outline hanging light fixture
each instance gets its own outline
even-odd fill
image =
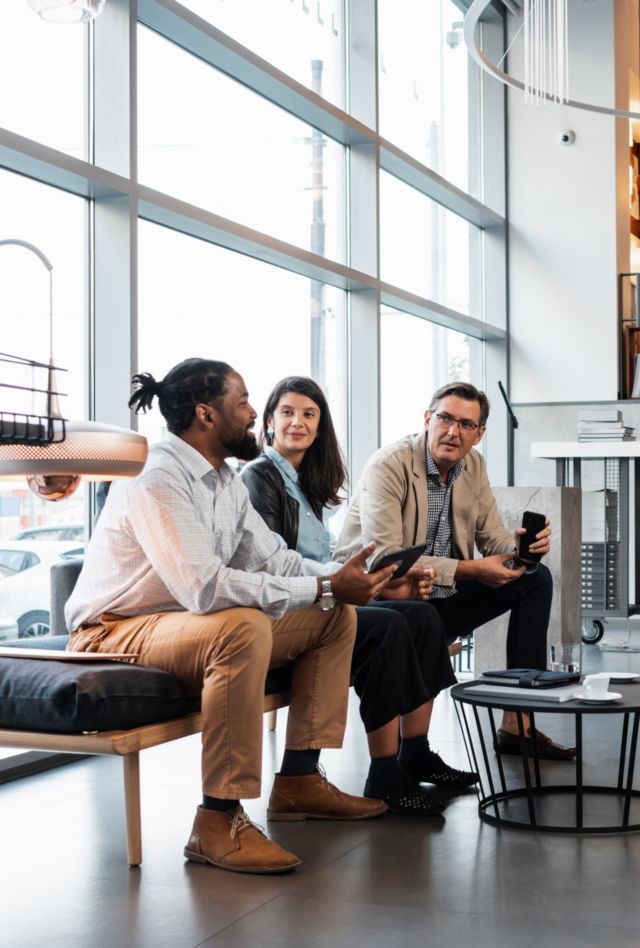
[[[147,439],[133,430],[90,421],[67,421],[60,413],[53,355],[53,327],[52,264],[41,250],[29,242],[12,238],[0,240],[0,246],[9,245],[22,247],[36,255],[49,272],[49,312],[50,358],[48,366],[28,359],[0,354],[0,362],[19,364],[47,370],[47,386],[45,390],[29,388],[31,392],[45,392],[47,397],[46,412],[43,416],[0,412],[0,479],[26,477],[32,490],[42,499],[59,500],[76,490],[81,476],[91,480],[110,480],[137,475],[143,468],[147,454]],[[16,389],[21,386],[4,386]]]
[[[512,88],[524,91],[526,101],[538,104],[545,101],[560,103],[579,109],[597,113],[636,120],[640,119],[640,112],[621,109],[569,99],[567,4],[567,0],[502,0],[506,10],[522,20],[519,28],[510,45],[498,63],[494,63],[484,54],[479,41],[479,28],[481,17],[494,0],[472,0],[464,20],[464,39],[470,56],[482,70]],[[502,63],[521,31],[524,33],[525,73],[524,82],[510,75],[502,69]]]
[[[524,74],[525,102],[532,104],[543,104],[548,99],[557,103],[566,103],[568,99],[568,84],[567,0],[524,0]]]
[[[51,23],[64,24],[84,23],[94,19],[99,15],[104,6],[105,0],[27,0],[30,7],[35,12],[44,20]]]

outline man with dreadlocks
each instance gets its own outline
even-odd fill
[[[258,454],[253,431],[255,418],[242,377],[226,363],[194,358],[178,364],[159,383],[148,372],[134,376],[135,389],[128,406],[145,412],[157,398],[169,432],[151,448],[145,470],[135,479],[114,485],[89,544],[80,578],[65,610],[73,650],[134,653],[139,663],[166,669],[182,682],[189,694],[202,696],[202,798],[184,854],[187,858],[234,871],[270,874],[294,869],[301,861],[266,837],[246,816],[239,799],[260,796],[264,681],[269,668],[293,661],[294,668],[284,757],[271,794],[267,816],[272,820],[364,819],[385,811],[384,802],[346,795],[328,782],[317,766],[321,747],[341,747],[346,718],[350,662],[355,635],[355,605],[367,603],[392,579],[393,567],[368,574],[363,566],[373,547],[360,551],[345,564],[317,564],[288,549],[251,506],[244,483],[224,461],[228,456],[249,461]],[[408,580],[407,593],[421,594],[421,579]]]

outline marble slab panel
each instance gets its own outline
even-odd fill
[[[554,592],[548,636],[548,644],[560,642],[568,643],[581,642],[580,568],[581,520],[581,490],[577,488],[546,487],[496,487],[493,492],[506,529],[513,530],[520,525],[523,511],[530,510],[545,513],[551,523],[553,533],[551,550],[544,561],[551,571],[554,583]],[[506,635],[509,616],[505,615],[483,626],[474,632],[474,674],[506,666]]]

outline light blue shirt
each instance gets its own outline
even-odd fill
[[[273,447],[267,446],[264,452],[276,466],[283,479],[287,494],[299,503],[299,518],[296,550],[305,558],[324,563],[331,559],[330,534],[321,520],[317,518],[306,496],[300,488],[299,483],[298,473],[288,461]]]

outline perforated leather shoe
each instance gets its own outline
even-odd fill
[[[332,820],[360,820],[379,816],[387,810],[387,805],[379,799],[368,799],[344,793],[328,781],[319,769],[315,774],[303,776],[288,776],[276,774],[267,812],[267,819],[274,821],[299,821],[309,819]]]
[[[478,772],[459,770],[450,766],[435,751],[430,751],[421,762],[419,766],[411,766],[401,760],[401,765],[411,779],[417,783],[429,783],[446,790],[463,790],[472,787],[479,779]]]
[[[375,780],[367,779],[364,789],[364,796],[381,799],[386,803],[390,813],[402,815],[426,817],[440,817],[448,802],[435,794],[424,790],[400,771],[390,780],[378,784]]]
[[[300,859],[267,838],[247,816],[240,805],[231,810],[223,812],[198,808],[189,840],[184,850],[185,857],[196,862],[209,864],[229,871],[257,874],[273,874],[287,872],[302,864]]]

